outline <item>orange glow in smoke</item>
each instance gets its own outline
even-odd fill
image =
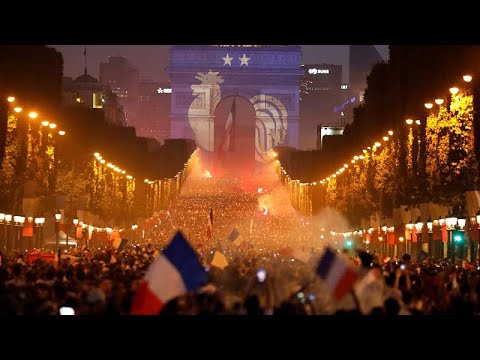
[[[263,214],[265,217],[268,213],[268,208],[265,208]]]
[[[258,188],[257,191],[260,195],[261,194],[264,192],[263,188]]]
[[[210,171],[206,170],[205,170],[203,174],[203,175],[205,178],[209,178],[209,179],[213,177]]]

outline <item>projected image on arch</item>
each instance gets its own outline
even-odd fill
[[[232,96],[224,99],[218,104],[215,111],[214,134],[214,147],[217,166],[229,171],[237,169],[248,170],[254,166],[255,156],[255,110],[251,103],[246,99],[240,96]]]
[[[273,147],[286,146],[296,147],[298,143],[299,119],[299,80],[302,73],[300,66],[301,54],[298,46],[231,47],[201,46],[172,46],[169,71],[172,89],[171,138],[194,138],[205,158],[222,165],[233,163],[245,165],[273,162]]]

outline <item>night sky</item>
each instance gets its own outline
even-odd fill
[[[169,46],[159,45],[87,45],[87,61],[88,73],[98,78],[99,68],[100,61],[107,62],[109,56],[123,56],[129,59],[131,63],[139,69],[141,79],[152,80],[163,82],[168,82],[168,75],[164,70],[168,65],[169,60],[168,55]],[[343,82],[348,81],[348,59],[349,51],[347,45],[303,45],[303,63],[307,64],[324,63],[343,65]],[[75,77],[82,74],[84,68],[83,49],[84,45],[48,45],[57,49],[63,54],[64,62],[64,75]],[[380,54],[385,60],[388,59],[388,45],[375,45]]]

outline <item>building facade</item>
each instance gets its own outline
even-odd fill
[[[299,147],[304,150],[309,150],[317,148],[317,136],[316,134],[317,126],[321,124],[326,124],[337,127],[346,125],[347,119],[343,104],[348,100],[350,94],[348,85],[342,82],[342,65],[323,64],[310,64],[302,65],[303,74],[301,82],[300,107],[300,136]]]
[[[126,126],[126,118],[124,113],[123,106],[119,103],[117,95],[112,92],[108,86],[103,85],[95,78],[86,73],[74,79],[70,77],[64,77],[62,81],[63,85],[63,106],[77,106],[86,107],[92,109],[102,109],[105,114],[105,120],[109,123],[121,126]]]
[[[138,119],[136,129],[139,136],[155,138],[162,143],[170,137],[170,112],[171,94],[172,90],[168,84],[164,84],[154,81],[142,81],[139,88],[138,111]]]
[[[110,56],[107,63],[100,63],[100,83],[109,87],[111,90],[118,98],[119,103],[123,106],[129,126],[137,126],[138,117],[137,113],[138,109],[137,108],[139,92],[139,72],[125,57],[117,56]]]

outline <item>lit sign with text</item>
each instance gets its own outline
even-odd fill
[[[162,94],[168,94],[172,93],[172,89],[170,88],[159,88],[158,90],[157,88],[157,93]]]
[[[313,75],[320,74],[329,74],[329,69],[322,69],[310,68],[308,71],[309,74],[315,74]]]

